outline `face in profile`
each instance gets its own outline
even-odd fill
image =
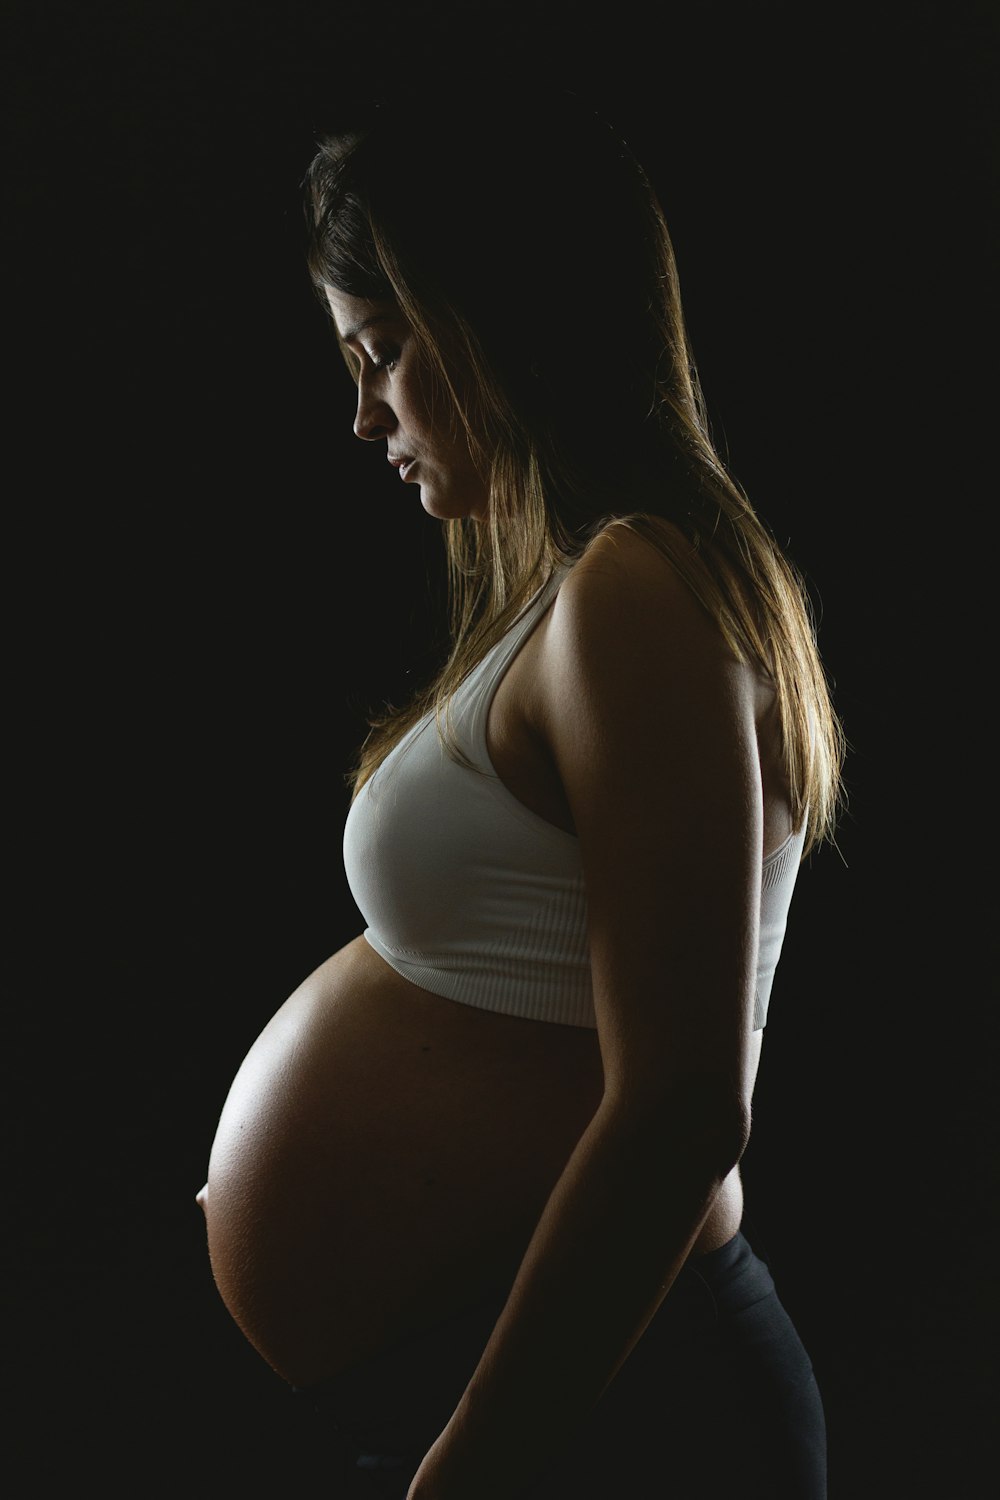
[[[370,442],[385,442],[387,460],[397,468],[403,482],[418,484],[422,507],[431,515],[444,520],[469,516],[485,520],[488,493],[486,484],[474,462],[463,429],[439,403],[433,412],[428,378],[410,325],[394,302],[364,300],[327,287],[326,295],[340,338],[358,359],[358,402],[354,430],[359,437]]]

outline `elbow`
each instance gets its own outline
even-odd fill
[[[743,1098],[705,1084],[704,1080],[675,1081],[668,1089],[648,1098],[625,1087],[612,1096],[605,1095],[605,1107],[623,1130],[640,1132],[646,1140],[657,1140],[674,1155],[679,1151],[703,1172],[723,1180],[739,1163],[749,1142],[751,1130],[751,1110]]]
[[[742,1101],[737,1101],[734,1108],[730,1134],[727,1143],[727,1148],[732,1157],[728,1172],[737,1167],[749,1143],[751,1132],[751,1113],[749,1107]]]
[[[728,1176],[739,1164],[750,1138],[750,1115],[738,1105],[724,1103],[704,1117],[688,1118],[684,1127],[692,1141],[692,1150],[708,1169],[721,1180]]]

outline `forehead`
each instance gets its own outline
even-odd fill
[[[338,333],[341,339],[348,343],[354,342],[362,332],[381,324],[392,322],[397,323],[402,320],[402,315],[394,301],[375,301],[350,295],[333,288],[326,287],[325,294]]]

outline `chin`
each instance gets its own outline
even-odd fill
[[[421,505],[429,515],[442,520],[469,518],[480,520],[485,519],[485,503],[450,497],[435,496],[433,491],[427,492],[421,487]]]

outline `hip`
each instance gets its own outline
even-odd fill
[[[735,1486],[742,1500],[781,1496],[786,1500],[824,1500],[827,1444],[823,1406],[808,1352],[780,1299],[768,1266],[739,1231],[720,1248],[688,1260],[643,1335],[570,1446],[554,1456],[546,1474],[525,1479],[524,1500],[577,1500],[620,1493],[647,1492],[651,1474],[660,1475],[673,1500],[704,1500]],[[296,1394],[327,1443],[337,1441],[344,1466],[344,1495],[396,1495],[401,1500],[420,1460],[447,1422],[477,1364],[506,1299],[503,1287],[459,1316],[330,1380]]]

